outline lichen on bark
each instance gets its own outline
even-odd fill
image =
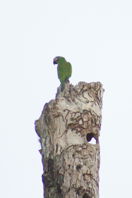
[[[61,92],[59,87],[56,96],[56,98],[45,104],[44,108],[40,117],[35,123],[35,128],[38,135],[40,139],[41,147],[42,162],[44,171],[42,176],[43,180],[45,198],[75,198],[99,198],[99,177],[100,155],[100,150],[99,139],[101,124],[102,116],[101,112],[102,106],[103,88],[100,82],[87,83],[83,82],[79,82],[78,85],[74,86],[68,83],[67,83],[63,92]],[[96,144],[89,143],[92,138],[96,139]]]

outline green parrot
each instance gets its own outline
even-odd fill
[[[60,81],[61,85],[61,91],[63,91],[65,87],[65,83],[68,82],[70,77],[71,77],[72,71],[72,67],[70,63],[66,61],[64,57],[58,56],[53,59],[53,64],[57,64],[58,65],[57,68],[58,77]]]

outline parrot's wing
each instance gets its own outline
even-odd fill
[[[71,77],[72,71],[72,67],[70,63],[68,61],[66,64],[66,79],[69,79]]]
[[[58,72],[58,77],[61,83],[63,83],[65,80],[65,64],[67,63],[62,63],[58,64],[57,70]]]

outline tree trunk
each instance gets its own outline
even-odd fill
[[[87,83],[83,82],[79,82],[78,85],[74,86],[68,83],[67,83],[63,92],[58,89],[57,94],[55,100],[51,100],[50,102],[45,104],[44,108],[40,117],[35,123],[35,128],[38,135],[40,139],[41,147],[40,152],[42,156],[43,172],[42,178],[44,189],[44,197],[47,198],[99,198],[99,177],[100,155],[99,134],[101,126],[101,122],[102,114],[101,116],[103,90],[102,85],[100,82]],[[89,142],[93,137],[97,142],[94,144]]]

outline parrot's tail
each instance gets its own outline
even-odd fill
[[[62,93],[65,88],[65,84],[68,83],[69,83],[69,79],[64,80],[66,81],[61,82],[61,91]]]
[[[61,83],[61,91],[62,93],[65,87],[65,81]]]

